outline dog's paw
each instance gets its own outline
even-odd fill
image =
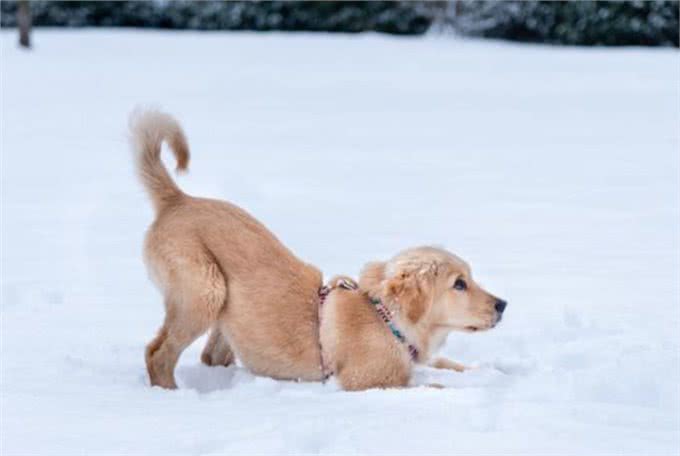
[[[463,372],[467,370],[473,369],[475,367],[466,366],[460,363],[444,358],[438,358],[430,365],[433,367],[439,369],[443,369],[452,370],[458,372]]]

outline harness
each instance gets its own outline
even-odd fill
[[[333,375],[333,371],[329,370],[324,360],[320,333],[322,313],[322,307],[327,297],[334,289],[339,288],[347,290],[354,291],[359,289],[358,284],[353,280],[346,278],[339,278],[334,285],[325,285],[320,288],[318,292],[319,300],[318,323],[319,327],[319,336],[318,341],[320,356],[320,366],[322,377],[324,384],[328,378]],[[379,316],[389,328],[391,332],[400,343],[406,345],[411,359],[413,361],[417,360],[419,352],[416,346],[408,341],[401,331],[398,329],[393,321],[392,313],[382,301],[381,299],[371,297],[370,302]]]
[[[403,344],[407,345],[408,350],[412,361],[417,360],[419,352],[416,346],[408,342],[406,338],[393,322],[391,316],[391,312],[379,298],[371,298],[370,302],[374,307],[381,318],[387,325],[394,336]]]

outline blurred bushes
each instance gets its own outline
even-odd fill
[[[401,2],[379,1],[371,2],[349,1],[196,1],[176,0],[172,1],[31,1],[34,26],[64,26],[68,27],[101,26],[145,27],[175,29],[216,30],[259,30],[352,32],[373,31],[397,34],[421,34],[427,31],[432,22],[436,11],[441,11],[444,2]],[[2,1],[1,26],[16,26],[16,2]]]
[[[459,1],[453,20],[456,28],[461,34],[523,41],[577,45],[650,45],[679,46],[679,5],[676,1],[475,1]]]
[[[211,30],[259,30],[353,32],[373,31],[397,34],[423,34],[434,24],[445,30],[449,25],[459,33],[466,35],[534,42],[581,45],[679,45],[678,1],[487,1],[473,0],[425,2],[377,1],[371,2],[307,1],[207,1],[168,0],[162,1],[31,1],[34,25],[76,27],[95,26]],[[16,26],[16,1],[1,1],[0,24],[3,28]]]

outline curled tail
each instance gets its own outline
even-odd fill
[[[184,134],[178,122],[171,116],[159,111],[150,110],[133,113],[130,118],[131,141],[135,154],[137,170],[141,180],[151,198],[157,213],[169,204],[181,198],[184,194],[175,183],[160,159],[161,145],[163,141],[167,142],[174,154],[177,164],[177,171],[186,170],[190,157],[189,148]]]

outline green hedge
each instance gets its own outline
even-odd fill
[[[459,34],[522,41],[578,45],[654,45],[679,46],[679,1],[496,1],[462,0],[458,2],[411,2],[377,1],[373,2],[303,1],[175,1],[73,1],[32,1],[31,6],[34,25],[76,27],[93,26],[212,30],[259,30],[353,32],[373,31],[397,34],[423,34],[434,24],[452,24]],[[16,1],[1,1],[0,23],[2,27],[16,27]]]
[[[456,28],[460,33],[476,36],[534,42],[576,45],[652,45],[679,46],[679,5],[677,1],[501,1],[461,1],[457,8],[457,14],[454,20]]]
[[[373,31],[397,34],[421,34],[427,31],[437,10],[441,10],[442,2],[401,2],[379,1],[374,2],[306,1],[186,1],[177,0],[164,2],[120,1],[36,1],[31,4],[34,25],[75,27],[92,26],[127,27],[144,27],[174,29],[217,30],[259,30],[352,32]],[[2,27],[16,26],[16,2],[2,1]]]

